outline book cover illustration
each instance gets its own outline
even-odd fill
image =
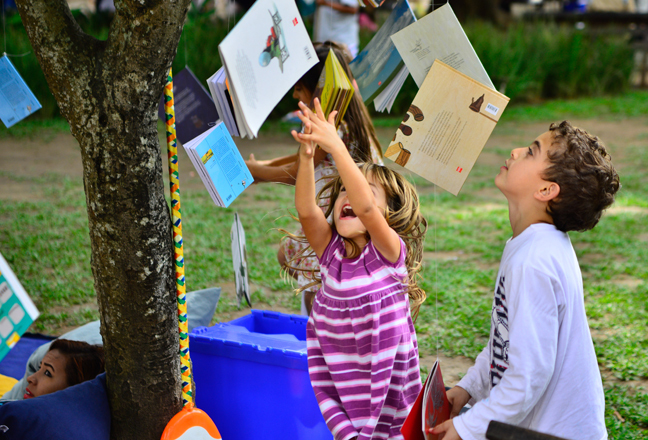
[[[22,78],[7,56],[3,55],[0,59],[0,118],[8,129],[9,128],[36,111],[41,109],[41,105]]]
[[[198,136],[210,128],[209,123],[215,122],[220,118],[215,103],[210,94],[201,84],[189,67],[186,67],[179,72],[173,75],[173,96],[175,112],[176,136],[181,143],[185,143]],[[165,120],[165,115],[164,103],[165,97],[163,93],[158,109],[158,115],[160,119]]]
[[[307,31],[294,1],[290,0],[257,0],[233,29],[219,45],[219,51],[229,85],[230,92],[239,133],[243,136],[256,137],[259,129],[270,113],[283,97],[306,72],[318,62],[316,54]]]
[[[367,45],[350,64],[352,72],[358,86],[359,93],[366,104],[378,96],[400,71],[404,64],[403,60],[390,37],[394,34],[415,22],[416,18],[407,0],[399,0],[386,21]]]
[[[11,269],[2,255],[0,253],[0,361],[4,358],[39,315],[38,311],[21,284]]]
[[[272,22],[272,26],[270,29],[270,35],[267,37],[265,49],[261,53],[259,60],[259,64],[263,67],[268,66],[273,58],[277,58],[280,70],[283,74],[283,66],[289,55],[281,22],[283,22],[275,4],[273,4],[274,13],[269,10]]]
[[[458,194],[506,106],[509,100],[506,96],[480,83],[437,60],[434,64],[398,128],[384,156],[454,194]]]
[[[439,60],[492,89],[495,88],[464,31],[449,3],[447,3],[413,24],[391,36],[392,40],[416,83],[420,88],[435,60]]]
[[[447,397],[438,359],[433,366],[424,384],[401,429],[401,432],[405,440],[438,440],[438,436],[430,434],[430,430],[439,424],[449,419],[451,407],[447,399]]]

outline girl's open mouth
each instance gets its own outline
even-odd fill
[[[342,207],[340,214],[340,219],[348,219],[355,218],[357,217],[354,212],[350,204],[347,204]]]
[[[28,388],[25,391],[23,398],[23,399],[27,399],[35,397]]]

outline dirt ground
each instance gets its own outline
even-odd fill
[[[81,183],[82,175],[81,157],[77,141],[69,134],[63,133],[50,136],[35,136],[34,140],[24,139],[18,141],[8,138],[0,140],[0,171],[9,172],[18,178],[3,181],[3,189],[0,193],[0,200],[37,200],[45,197],[42,183],[36,183],[32,180],[19,178],[45,177],[51,174],[64,175]],[[536,123],[499,123],[478,160],[479,163],[497,168],[506,158],[497,150],[503,149],[508,150],[530,144],[533,139],[548,128],[550,120]],[[614,121],[601,120],[571,121],[576,124],[594,132],[606,142],[616,164],[624,160],[622,146],[635,142],[640,137],[648,133],[646,118],[634,118],[626,120]],[[295,153],[296,146],[289,133],[281,134],[263,135],[256,140],[235,140],[244,158],[253,152],[257,159],[265,159]],[[471,359],[460,357],[449,358],[440,355],[446,383],[451,386],[458,382],[460,377],[473,363]],[[203,184],[191,167],[190,162],[183,148],[178,147],[181,176],[181,183],[184,188],[202,188]],[[378,135],[384,146],[395,132],[392,128],[378,129]],[[220,314],[217,319],[227,321],[248,313],[246,309],[239,311]],[[421,359],[421,363],[430,370],[437,356],[427,356]],[[233,286],[222,285],[224,291],[234,291]],[[276,312],[294,312],[275,307]],[[487,192],[498,192],[494,187]],[[247,191],[255,191],[255,185]],[[251,286],[253,290],[261,286]],[[161,137],[162,145],[166,142]]]

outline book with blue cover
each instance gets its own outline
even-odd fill
[[[19,281],[1,254],[0,255],[0,361],[4,358],[39,315],[39,312]]]
[[[8,129],[9,128],[36,111],[43,108],[6,55],[0,57],[0,118]]]
[[[407,76],[406,72],[400,73],[404,68],[404,61],[390,37],[415,22],[416,18],[407,0],[399,0],[388,18],[364,49],[355,58],[350,64],[353,75],[357,83],[360,95],[365,103],[375,100],[388,86],[396,91],[389,94],[394,97],[402,86]]]
[[[224,123],[219,121],[215,126],[183,145],[190,159],[216,205],[222,207],[227,207],[248,187],[254,182],[253,178]]]

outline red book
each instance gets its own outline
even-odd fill
[[[450,418],[450,405],[447,398],[444,384],[438,360],[437,360],[428,376],[422,389],[401,429],[401,432],[406,440],[438,440],[438,436],[429,434],[429,430]]]

